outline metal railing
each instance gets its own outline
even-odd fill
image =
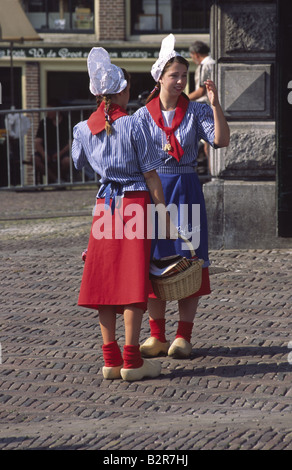
[[[97,108],[95,104],[86,106],[54,107],[17,110],[0,110],[0,189],[15,189],[36,188],[94,184],[98,183],[98,176],[89,166],[78,172],[75,168],[71,156],[73,126],[78,122],[87,119],[93,110]],[[49,121],[49,116],[52,112],[56,113],[54,131],[52,135],[52,126]],[[67,142],[67,150],[64,154],[63,147],[65,137]],[[39,147],[41,142],[43,149],[40,153]],[[39,131],[42,138],[37,138]],[[66,165],[62,164],[66,158]],[[52,156],[52,148],[54,153]]]
[[[42,188],[98,184],[99,177],[92,169],[89,164],[79,172],[75,169],[71,155],[73,126],[80,121],[87,119],[96,108],[96,104],[86,106],[53,107],[17,110],[0,110],[0,190],[15,189],[37,189]],[[207,182],[210,178],[204,162],[198,166],[198,175],[202,183]],[[127,111],[131,114],[142,105],[140,98],[136,101],[130,102]],[[55,125],[52,132],[52,126],[49,122],[49,114],[55,112]],[[41,154],[39,148],[40,140],[44,146]],[[67,145],[67,152],[64,153],[64,141]],[[64,138],[64,131],[67,137]]]

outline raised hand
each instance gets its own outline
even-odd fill
[[[217,89],[213,81],[209,79],[208,79],[203,83],[205,84],[208,97],[209,101],[212,106],[216,106],[219,102],[218,94]]]

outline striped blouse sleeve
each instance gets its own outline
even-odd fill
[[[200,103],[196,103],[197,107],[196,113],[198,120],[198,131],[199,139],[202,139],[208,142],[212,147],[214,144],[215,132],[214,121],[214,117],[212,109],[209,105]]]
[[[81,138],[79,126],[79,124],[78,124],[73,128],[73,132],[72,153],[72,158],[74,163],[75,169],[80,170],[86,165],[87,161],[86,155],[83,148]]]
[[[138,156],[140,167],[143,174],[147,172],[158,168],[162,165],[162,161],[156,149],[148,126],[144,119],[141,118],[134,114],[131,117],[133,121],[133,141],[132,143],[135,149]]]

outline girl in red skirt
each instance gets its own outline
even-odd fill
[[[146,126],[127,115],[126,108],[129,98],[129,78],[126,72],[111,63],[108,53],[102,48],[93,48],[88,57],[88,70],[90,81],[90,90],[98,99],[99,106],[89,119],[75,125],[73,133],[72,156],[75,166],[79,170],[88,163],[99,176],[101,185],[98,193],[79,296],[78,305],[98,310],[103,343],[102,347],[104,360],[103,375],[106,379],[140,380],[145,377],[155,377],[160,374],[161,366],[159,362],[142,359],[139,347],[139,341],[142,317],[146,309],[149,287],[149,273],[151,238],[147,236],[149,227],[147,206],[151,204],[150,195],[154,204],[161,203],[165,205],[161,183],[155,169],[162,163],[156,152]],[[123,314],[125,327],[125,345],[122,353],[116,341],[116,316],[119,312]]]

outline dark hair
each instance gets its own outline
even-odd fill
[[[128,84],[129,84],[131,78],[130,75],[126,70],[127,69],[121,68],[122,72],[123,70],[124,77]]]
[[[166,63],[162,72],[160,78],[164,75],[174,62],[175,63],[179,63],[185,65],[188,71],[189,66],[189,62],[183,57],[178,55],[172,58]],[[154,98],[159,95],[160,91],[160,84],[159,80],[155,86],[155,87],[147,98],[146,100],[146,104],[152,100]],[[183,91],[182,94],[183,95],[188,99],[189,99],[186,94]]]
[[[105,122],[106,120],[105,128],[107,135],[111,135],[112,131],[111,127],[111,123],[109,117],[109,113],[112,102],[112,94],[108,94],[104,95],[100,95],[96,97],[97,107],[98,108],[103,100],[105,103]],[[130,76],[128,72],[124,69],[120,69],[123,71],[124,77],[127,82],[128,85],[130,81]]]
[[[205,43],[201,41],[195,41],[189,48],[190,53],[197,53],[203,55],[208,55],[210,51],[210,50],[209,46]]]

